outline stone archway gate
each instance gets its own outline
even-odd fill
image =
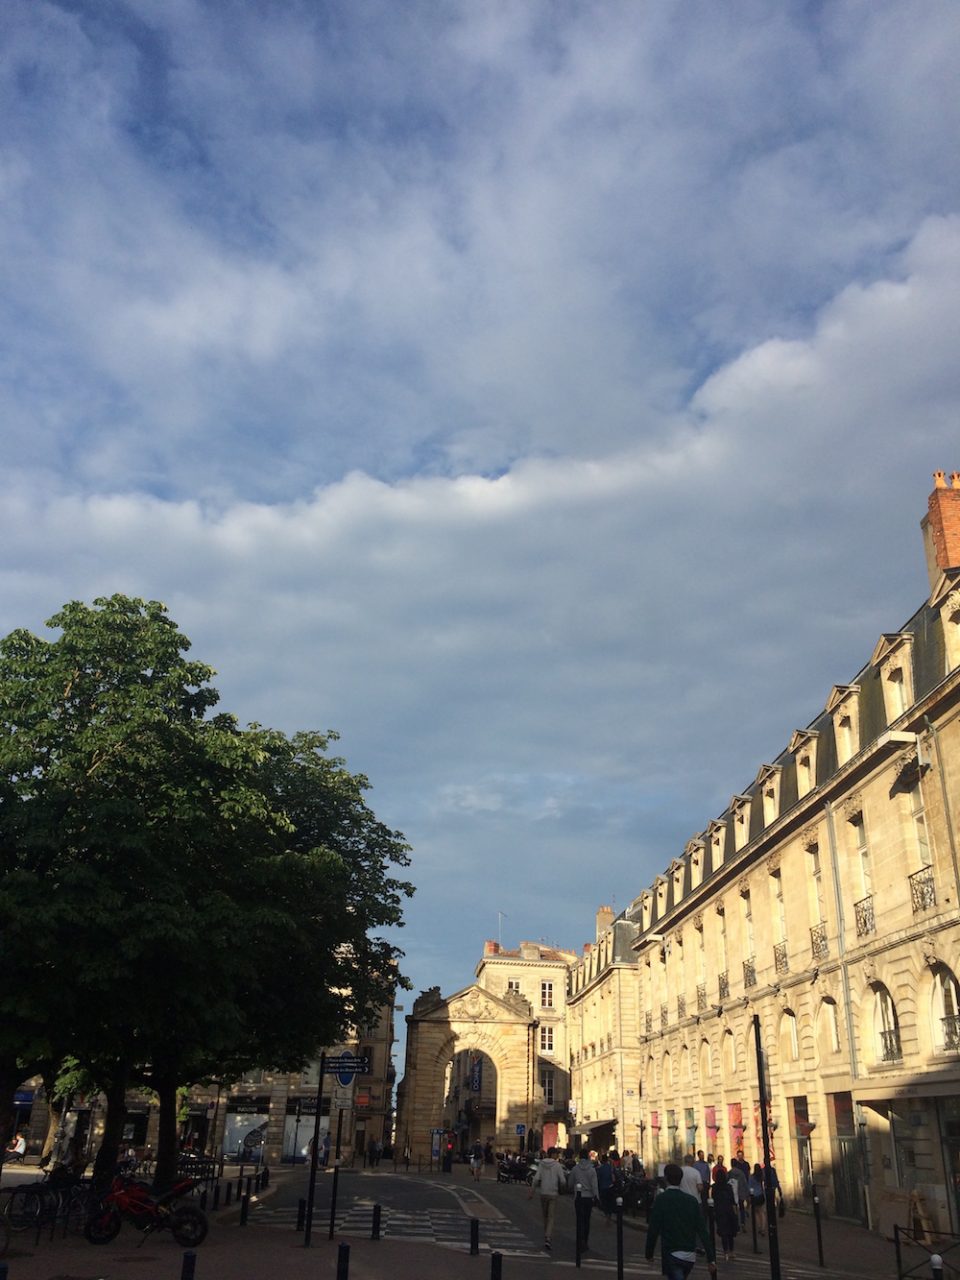
[[[398,1092],[397,1142],[401,1150],[408,1143],[413,1158],[430,1156],[431,1129],[440,1126],[444,1108],[445,1069],[452,1056],[462,1050],[479,1050],[491,1059],[497,1071],[497,1093],[494,1146],[498,1149],[513,1149],[518,1145],[517,1124],[524,1124],[526,1133],[542,1128],[542,1093],[536,1073],[537,1057],[536,1034],[538,1025],[528,1001],[517,993],[501,997],[473,985],[443,999],[438,988],[430,988],[415,1001],[412,1013],[406,1017],[407,1035],[404,1076]]]

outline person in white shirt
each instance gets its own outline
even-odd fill
[[[557,1159],[558,1149],[551,1146],[545,1158],[540,1161],[532,1182],[529,1198],[533,1197],[535,1190],[539,1190],[544,1228],[544,1249],[549,1252],[552,1247],[552,1234],[555,1218],[556,1206],[561,1187],[566,1182],[566,1172]]]
[[[695,1199],[699,1205],[702,1201],[703,1189],[703,1182],[701,1176],[694,1163],[694,1157],[688,1153],[684,1159],[680,1189]]]

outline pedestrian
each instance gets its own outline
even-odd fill
[[[715,1182],[719,1173],[722,1171],[726,1174],[726,1168],[724,1162],[724,1157],[722,1154],[718,1154],[712,1170],[711,1177],[712,1181]]]
[[[657,1196],[650,1211],[645,1246],[645,1258],[652,1261],[658,1239],[661,1245],[662,1273],[669,1280],[685,1280],[695,1264],[698,1240],[707,1254],[709,1273],[716,1275],[716,1267],[714,1251],[699,1208],[691,1196],[684,1194],[681,1188],[683,1171],[679,1165],[671,1163],[664,1167],[664,1176],[667,1186],[663,1194]]]
[[[320,1163],[321,1167],[327,1167],[329,1160],[331,1142],[329,1130],[325,1130],[323,1134],[321,1142],[320,1155]]]
[[[759,1235],[764,1236],[766,1232],[766,1204],[763,1171],[760,1164],[756,1163],[748,1180],[748,1188],[752,1209],[758,1228]]]
[[[731,1166],[727,1173],[728,1184],[730,1185],[738,1211],[739,1221],[741,1229],[745,1226],[746,1218],[746,1211],[749,1200],[748,1180],[743,1172],[739,1161],[732,1161]]]
[[[539,1191],[543,1221],[544,1235],[544,1248],[548,1253],[552,1247],[552,1238],[557,1201],[566,1176],[564,1170],[557,1157],[558,1151],[557,1147],[551,1147],[545,1158],[541,1160],[532,1181],[529,1198],[533,1197],[535,1191]]]
[[[614,1169],[609,1154],[604,1154],[600,1158],[596,1171],[599,1204],[607,1224],[609,1224],[614,1207]]]
[[[585,1149],[571,1171],[569,1177],[569,1185],[574,1194],[577,1231],[581,1252],[589,1250],[590,1223],[593,1204],[599,1199],[599,1191],[597,1173],[591,1157],[592,1153]]]
[[[738,1209],[734,1199],[734,1192],[725,1169],[721,1166],[715,1173],[713,1188],[713,1201],[716,1230],[721,1239],[725,1261],[734,1261],[734,1240],[740,1226]]]
[[[484,1154],[483,1147],[479,1140],[476,1140],[470,1150],[470,1155],[469,1160],[472,1179],[478,1182],[480,1181],[484,1162]]]
[[[696,1155],[694,1166],[697,1170],[705,1187],[709,1186],[710,1178],[710,1167],[706,1160],[702,1149],[698,1149]]]
[[[698,1205],[702,1204],[703,1190],[703,1184],[701,1176],[695,1165],[693,1155],[687,1154],[684,1158],[682,1173],[681,1190],[695,1199]]]

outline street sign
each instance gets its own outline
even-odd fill
[[[442,1127],[435,1127],[430,1130],[432,1135],[441,1135],[444,1131]]]
[[[518,1136],[522,1136],[526,1133],[526,1128],[525,1124],[516,1124],[516,1133]]]
[[[334,1102],[334,1109],[341,1111],[350,1110],[352,1103],[348,1100],[335,1099]]]
[[[341,1085],[349,1085],[355,1075],[365,1075],[370,1074],[370,1059],[368,1055],[361,1055],[350,1053],[345,1051],[335,1058],[329,1059],[326,1064],[325,1073],[335,1075]]]

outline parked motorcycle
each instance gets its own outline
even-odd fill
[[[196,1185],[194,1179],[183,1179],[162,1195],[156,1197],[145,1183],[118,1176],[114,1179],[109,1192],[102,1197],[88,1219],[84,1231],[85,1237],[91,1244],[105,1244],[116,1238],[125,1219],[137,1228],[144,1237],[157,1230],[169,1229],[177,1243],[186,1248],[196,1248],[205,1238],[209,1229],[206,1215],[194,1205],[175,1205],[175,1201],[190,1192]]]

